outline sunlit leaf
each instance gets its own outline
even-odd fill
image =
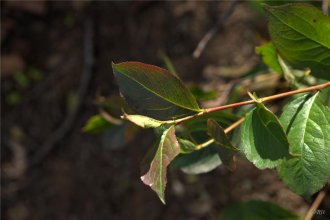
[[[305,95],[295,99],[293,101],[286,105],[280,119],[286,131],[290,145],[290,152],[296,156],[280,165],[278,170],[279,174],[286,185],[295,192],[306,197],[310,196],[322,188],[326,182],[330,181],[330,109],[324,105],[326,95],[329,91],[325,90],[312,95]]]
[[[262,59],[265,64],[276,72],[280,74],[284,73],[283,72],[281,67],[278,61],[278,56],[276,50],[276,49],[273,44],[274,43],[269,42],[267,43],[262,45],[256,48],[256,52],[262,56]]]
[[[283,128],[280,123],[276,116],[264,106],[261,104],[257,104],[257,107],[250,112],[246,117],[242,125],[241,132],[241,149],[249,161],[251,161],[254,165],[260,169],[273,168],[277,166],[289,157],[289,143]]]
[[[125,113],[124,114],[122,117],[124,119],[128,120],[137,125],[144,128],[155,128],[165,124],[170,124],[175,122],[173,121],[161,121],[141,115],[129,115]]]
[[[302,3],[301,3],[270,7],[266,5],[265,8],[269,16],[269,31],[274,45],[281,56],[281,57],[295,68],[301,69],[310,68],[314,76],[325,79],[330,79],[330,18],[322,13],[323,12],[311,5]]]

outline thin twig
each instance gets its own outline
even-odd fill
[[[328,0],[322,0],[322,10],[325,15],[328,15],[329,4]]]
[[[317,196],[315,200],[313,202],[311,206],[307,212],[306,217],[305,215],[305,220],[311,220],[315,213],[318,208],[322,202],[326,195],[326,189],[325,189],[321,191],[320,191]]]
[[[258,99],[259,100],[251,100],[230,104],[216,107],[204,109],[203,111],[198,113],[194,115],[187,116],[187,117],[176,120],[175,119],[175,124],[179,124],[186,121],[199,117],[203,115],[231,108],[234,108],[246,105],[253,104],[260,102],[262,103],[277,99],[282,98],[296,94],[308,92],[316,90],[320,90],[325,88],[330,87],[330,82],[328,82],[322,84],[305,88],[291,91],[278,94]]]
[[[237,121],[225,129],[224,132],[227,134],[228,133],[237,127],[242,123],[244,122],[245,118],[246,117],[243,117]]]
[[[34,156],[31,161],[31,165],[35,165],[40,163],[50,153],[60,140],[61,140],[68,134],[72,127],[76,119],[78,113],[82,104],[87,91],[92,74],[92,70],[94,62],[94,42],[93,40],[94,36],[93,27],[93,23],[91,19],[87,18],[84,23],[85,32],[84,41],[84,67],[79,87],[77,91],[77,97],[76,104],[72,110],[67,115],[63,122],[55,131],[43,144],[38,152]]]
[[[193,57],[196,59],[200,57],[201,54],[205,48],[207,44],[222,27],[226,20],[227,20],[234,10],[234,9],[239,1],[240,0],[233,0],[228,7],[224,13],[220,16],[219,17],[216,23],[204,36],[200,41],[195,49],[193,53]]]

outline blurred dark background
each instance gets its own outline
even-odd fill
[[[231,173],[221,166],[209,173],[201,175],[188,175],[178,171],[170,171],[166,194],[167,206],[163,205],[152,191],[140,181],[140,162],[153,141],[151,132],[147,130],[140,131],[136,136],[108,133],[88,134],[81,131],[90,116],[99,113],[94,101],[97,94],[107,96],[119,94],[112,74],[111,63],[132,60],[164,66],[158,52],[163,51],[170,57],[179,74],[185,82],[222,92],[239,80],[250,91],[260,90],[262,94],[274,93],[281,81],[277,75],[266,74],[263,78],[244,78],[245,74],[252,70],[261,62],[254,49],[268,38],[265,18],[256,3],[239,2],[223,26],[206,47],[199,59],[193,59],[192,54],[199,41],[227,9],[231,2],[212,1],[208,2],[183,1],[173,2],[148,2],[144,1],[128,2],[85,1],[1,1],[1,201],[2,219],[20,220],[30,219],[216,219],[223,207],[234,202],[251,199],[260,199],[274,202],[301,215],[305,214],[309,204],[286,188],[278,178],[274,170],[259,171],[243,158],[238,158],[237,170]],[[220,97],[219,103],[205,103],[205,105],[213,105],[228,101],[228,97]],[[324,200],[322,209],[329,208],[330,201],[329,196]]]

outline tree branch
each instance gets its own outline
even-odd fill
[[[217,112],[225,109],[234,108],[246,105],[254,104],[258,102],[262,103],[277,99],[282,98],[296,94],[308,92],[316,90],[320,90],[325,88],[330,87],[330,82],[329,82],[322,84],[305,88],[291,91],[274,95],[258,99],[259,100],[250,100],[221,106],[205,109],[203,109],[205,110],[194,115],[187,116],[187,117],[176,120],[175,119],[175,124],[177,125],[184,122],[201,116],[207,114],[214,112]]]

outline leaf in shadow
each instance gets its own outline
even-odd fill
[[[224,130],[216,121],[212,119],[208,119],[207,126],[208,124],[208,133],[215,141],[215,145],[218,146],[217,151],[218,149],[219,156],[222,162],[225,166],[225,167],[231,171],[235,170],[236,167],[235,160],[234,156],[238,149],[234,147],[231,143]]]
[[[189,90],[184,85],[181,80],[166,70],[159,67],[138,62],[125,62],[112,65],[114,74],[116,78],[121,93],[129,105],[137,111],[137,113],[143,115],[160,120],[167,120],[181,117],[201,111],[196,100]]]

